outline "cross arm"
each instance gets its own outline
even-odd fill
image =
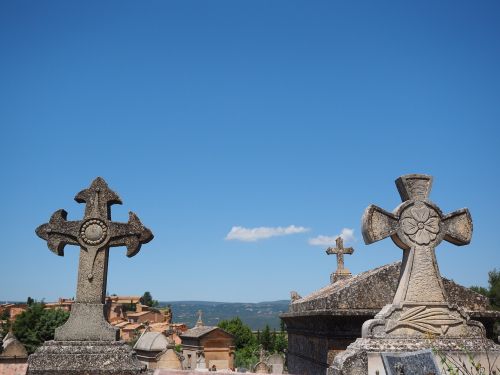
[[[337,252],[334,248],[330,247],[328,247],[325,251],[327,255],[332,255],[337,254]]]
[[[383,239],[394,234],[398,228],[398,217],[392,213],[386,211],[379,207],[371,204],[364,212],[362,220],[362,233],[365,244],[370,244]]]
[[[449,242],[459,246],[466,245],[470,243],[472,235],[473,229],[472,219],[469,211],[466,207],[446,215],[442,219],[442,227],[445,234],[444,239]]]
[[[36,230],[36,234],[41,238],[47,241],[47,246],[51,251],[60,256],[64,256],[64,247],[67,245],[78,245],[79,243],[77,239],[81,222],[79,221],[67,221],[67,212],[62,209],[55,212],[51,217],[48,223],[39,226]]]
[[[142,224],[137,215],[132,212],[129,212],[129,219],[127,223],[110,222],[110,226],[111,238],[109,244],[110,247],[123,246],[127,246],[127,256],[131,257],[135,255],[139,252],[141,245],[147,243],[152,240],[154,236],[151,231]]]
[[[354,250],[352,247],[347,247],[349,248],[344,248],[344,254],[348,254],[349,255],[353,254]]]

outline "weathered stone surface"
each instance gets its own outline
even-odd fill
[[[70,316],[67,322],[62,326],[56,329],[55,338],[60,341],[119,341],[119,330],[108,323],[104,316],[104,304],[81,303],[76,302],[72,304]]]
[[[357,339],[361,337],[361,327],[365,321],[371,319],[387,304],[391,303],[396,292],[400,273],[401,262],[395,262],[351,277],[329,285],[307,296],[297,299],[290,304],[288,312],[281,315],[287,326],[288,340],[287,366],[290,373],[299,374],[309,374],[324,373],[332,363],[334,356],[341,352]],[[500,320],[500,312],[492,311],[487,298],[446,278],[442,278],[443,286],[451,304],[462,306],[472,318],[481,322],[487,329],[488,337],[495,337],[493,327],[495,320]]]
[[[355,275],[348,279],[340,281],[334,284],[330,284],[307,296],[297,299],[290,304],[288,313],[282,314],[283,318],[306,316],[333,315],[353,315],[373,316],[380,311],[382,307],[392,302],[397,289],[401,266],[401,262],[395,262]],[[488,320],[500,319],[500,313],[491,309],[488,298],[456,283],[446,278],[441,278],[449,304],[461,306],[474,318]]]
[[[130,375],[145,372],[146,366],[137,360],[130,346],[123,342],[83,341],[48,341],[33,354],[29,357],[29,374],[36,375],[46,375],[67,374],[71,375],[102,374],[117,374]]]
[[[420,351],[405,353],[382,353],[381,355],[385,371],[386,371],[387,375],[400,375],[405,373],[415,375],[426,375],[433,374],[437,375],[440,372],[433,354],[431,350]]]
[[[253,372],[257,374],[269,374],[270,372],[270,367],[264,362],[258,362],[254,367]]]
[[[278,353],[277,353],[270,355],[266,360],[266,362],[270,368],[272,374],[283,374],[285,365],[285,363],[283,355]]]
[[[468,354],[478,358],[482,358],[482,364],[488,366],[486,361],[491,360],[491,366],[500,366],[498,359],[500,352],[499,346],[490,341],[483,338],[454,338],[446,337],[432,338],[425,339],[415,338],[402,338],[398,339],[392,338],[379,339],[367,338],[361,338],[349,346],[348,350],[341,353],[334,360],[333,366],[328,369],[328,375],[364,375],[368,374],[368,364],[370,355],[374,355],[379,356],[381,352],[402,353],[431,349],[439,351],[449,357],[461,358],[468,364]],[[379,373],[384,375],[383,368]]]
[[[8,363],[6,362],[19,363],[26,362],[28,357],[27,351],[25,347],[15,336],[11,329],[2,340],[0,347],[0,363]]]
[[[45,343],[28,360],[28,374],[135,374],[143,371],[146,367],[140,363],[127,345],[118,341],[119,331],[106,322],[104,314],[104,301],[106,289],[109,247],[127,246],[127,256],[132,257],[138,253],[142,244],[149,242],[153,237],[151,231],[144,227],[136,215],[130,211],[128,223],[111,222],[111,206],[122,202],[116,193],[111,190],[103,179],[98,176],[88,188],[81,191],[74,199],[79,203],[86,203],[84,218],[79,221],[68,221],[66,211],[58,210],[53,214],[48,223],[39,226],[36,230],[37,235],[47,241],[48,249],[63,257],[65,245],[80,245],[80,253],[76,299],[67,322],[55,331],[55,341]]]
[[[486,339],[485,330],[482,324],[471,320],[464,309],[450,304],[438,268],[435,256],[435,248],[443,239],[458,246],[470,243],[472,235],[472,221],[468,209],[462,209],[446,215],[428,198],[432,183],[432,176],[412,174],[400,177],[395,181],[403,203],[391,213],[373,205],[368,207],[363,216],[362,231],[365,242],[369,244],[390,236],[396,245],[403,250],[403,259],[401,269],[401,275],[392,303],[387,305],[371,320],[366,321],[362,328],[362,338],[349,346],[345,352],[335,357],[331,372],[335,374],[368,374],[370,362],[364,360],[370,353],[387,351],[405,352],[435,347],[446,352],[453,351],[450,347],[468,347],[472,353],[481,353],[485,346],[500,354],[500,348]]]
[[[79,221],[67,221],[67,213],[63,210],[56,211],[52,216],[49,222],[40,226],[36,230],[37,235],[47,241],[48,248],[58,255],[63,256],[65,245],[77,245],[81,246],[80,255],[76,301],[81,305],[72,310],[68,323],[56,330],[55,340],[118,340],[116,329],[105,322],[103,314],[104,300],[106,289],[109,247],[122,246],[127,246],[127,256],[132,257],[138,253],[142,244],[149,242],[153,237],[151,231],[144,227],[136,215],[130,211],[128,223],[119,223],[111,221],[111,204],[122,204],[119,196],[109,188],[104,179],[99,177],[94,180],[89,188],[83,190],[76,195],[75,200],[79,203],[86,203],[84,219]],[[86,308],[81,304],[90,304]],[[99,309],[98,304],[103,305]]]

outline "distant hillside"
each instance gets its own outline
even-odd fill
[[[252,330],[262,330],[267,323],[271,328],[280,329],[280,323],[279,314],[288,311],[289,302],[287,299],[278,301],[255,303],[231,303],[217,302],[195,301],[182,301],[160,302],[160,306],[171,305],[173,312],[173,321],[186,323],[190,327],[194,326],[198,317],[198,310],[202,310],[203,314],[202,318],[205,325],[217,325],[219,321],[233,318],[239,316],[244,323],[250,326]]]

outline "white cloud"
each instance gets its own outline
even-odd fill
[[[344,241],[346,243],[351,243],[356,241],[354,234],[354,229],[347,228],[343,228],[340,234],[334,236],[330,236],[320,235],[316,237],[309,239],[309,244],[319,246],[331,246],[335,245],[336,238],[340,236]]]
[[[233,226],[230,231],[225,238],[227,240],[236,240],[248,242],[252,242],[257,241],[261,239],[265,239],[276,236],[281,236],[299,233],[303,233],[308,231],[310,229],[303,227],[298,227],[294,225],[291,225],[287,227],[265,227],[247,228],[239,226]]]

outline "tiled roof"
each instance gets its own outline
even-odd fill
[[[120,328],[125,326],[129,324],[129,322],[127,321],[118,321],[120,322],[110,323],[114,326]]]
[[[140,311],[142,312],[137,312],[127,313],[127,317],[138,317],[146,314],[152,312],[150,311]]]
[[[216,329],[220,329],[221,328],[210,326],[198,326],[200,327],[195,327],[188,330],[184,332],[180,335],[182,339],[182,337],[190,337],[195,338],[200,337]]]
[[[124,326],[123,329],[124,330],[134,330],[139,328],[143,326],[143,324],[139,323],[131,323],[129,324]]]

